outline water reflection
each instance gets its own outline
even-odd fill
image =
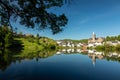
[[[93,65],[95,66],[96,60],[97,59],[103,59],[104,57],[104,53],[102,52],[97,52],[93,50],[88,50],[88,55],[92,60]]]
[[[39,59],[47,58],[54,55],[67,54],[80,54],[88,56],[91,60],[93,65],[95,66],[96,62],[97,59],[102,60],[102,59],[106,59],[108,61],[115,61],[120,62],[120,54],[116,52],[98,52],[94,50],[90,50],[84,51],[80,49],[67,49],[51,50],[47,50],[37,51],[37,50],[33,52],[27,53],[23,51],[17,51],[5,49],[6,50],[2,51],[4,50],[0,51],[0,70],[4,71],[5,70],[6,70],[8,66],[12,63],[16,63],[17,62],[21,63],[21,60],[30,60],[35,59],[37,61],[41,60]]]
[[[60,49],[55,53],[59,54],[57,53],[66,53],[64,54],[69,53],[79,53],[83,52],[79,49]]]
[[[28,53],[24,52],[24,50],[22,51],[17,51],[17,49],[13,50],[5,49],[4,50],[0,50],[0,70],[5,71],[10,64],[13,63],[17,63],[17,62],[21,63],[22,60],[31,60],[35,59],[37,61],[41,60],[40,59],[49,57],[54,55],[56,52],[55,50],[46,50],[38,51],[40,50],[36,51],[38,50]]]
[[[105,52],[100,52],[93,50],[88,50],[88,55],[91,59],[92,57],[93,64],[95,64],[97,58],[98,59],[107,59],[105,60],[109,61],[112,60],[110,61],[115,61],[120,62],[120,53],[118,52],[109,52],[103,51]]]
[[[52,80],[50,79],[55,80],[90,80],[118,80],[120,79],[119,75],[120,71],[119,66],[120,68],[120,64],[119,64],[115,62],[120,60],[119,53],[111,52],[98,52],[94,50],[93,51],[87,50],[88,51],[83,51],[79,49],[61,49],[59,50],[47,50],[37,51],[37,50],[33,52],[27,53],[24,51],[18,53],[13,51],[8,50],[2,51],[0,53],[0,80],[15,80],[13,79],[20,80]],[[109,60],[113,60],[109,62],[108,62]],[[4,54],[2,53],[3,51],[4,53]],[[93,67],[94,65],[96,67]],[[93,63],[93,66],[92,65]],[[102,76],[99,76],[100,75]]]
[[[71,54],[75,53],[73,54],[80,53],[78,54],[88,55],[88,57],[92,59],[92,62],[94,66],[96,62],[96,59],[103,60],[101,59],[106,59],[107,61],[111,60],[112,61],[116,61],[120,62],[120,53],[118,52],[99,52],[95,50],[88,50],[84,51],[80,49],[63,49],[59,50],[55,53],[58,54]]]
[[[15,60],[17,59],[12,57],[15,55],[17,55],[15,54],[20,52],[21,51],[17,52],[17,48],[16,51],[13,52],[13,50],[5,49],[4,50],[0,50],[0,70],[4,71],[7,67],[8,66],[13,62],[17,61]]]

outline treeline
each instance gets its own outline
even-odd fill
[[[81,43],[86,43],[87,44],[88,43],[88,39],[82,39],[78,41]]]
[[[120,41],[120,35],[116,36],[107,36],[105,39],[105,41],[116,41],[116,40]]]
[[[67,41],[75,43],[86,43],[87,44],[88,43],[88,39],[75,40],[69,39],[65,39],[62,41]]]

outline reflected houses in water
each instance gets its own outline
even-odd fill
[[[96,61],[96,59],[101,59],[99,60],[103,59],[106,59],[108,61],[115,61],[120,62],[120,53],[116,52],[98,52],[94,50],[88,50],[88,55],[92,60],[93,65],[95,65]]]
[[[103,52],[98,52],[94,50],[86,50],[86,51],[79,49],[61,49],[56,52],[57,55],[64,54],[81,54],[86,55],[90,58],[91,58],[93,66],[95,66],[97,58],[98,59],[100,60],[105,59],[107,60],[110,61],[108,60],[112,61],[116,61],[120,62],[120,53],[114,52],[107,52],[109,53]]]
[[[120,62],[120,53],[116,52],[109,52],[105,54],[105,58],[109,61],[115,61]]]
[[[88,50],[74,49],[59,49],[61,50],[57,50],[59,51],[55,53],[59,55],[62,54],[77,54],[77,53],[89,56],[89,58],[93,59],[92,60],[93,65],[95,66],[96,60],[97,59],[103,59],[104,57],[104,53],[102,52],[97,52],[93,50]]]
[[[60,49],[55,53],[58,54],[70,54],[77,53],[81,53],[82,52],[81,49]]]
[[[116,52],[108,52],[110,53],[106,56],[113,57],[120,57],[120,54]]]
[[[89,56],[89,59],[90,57],[94,66],[96,62],[96,59],[105,59],[109,61],[109,60],[111,61],[115,61],[120,62],[120,53],[114,52],[110,52],[106,53],[102,52],[98,52],[93,50],[86,50],[86,51],[79,49],[61,49],[57,51],[56,50],[52,51],[54,50],[47,50],[37,51],[29,53],[25,52],[19,52],[19,55],[17,52],[8,50],[7,49],[4,51],[4,54],[1,53],[3,53],[1,50],[0,53],[0,70],[4,71],[5,70],[8,68],[11,63],[21,63],[22,60],[31,60],[36,59],[36,61],[38,61],[42,59],[43,58],[47,58],[52,56],[56,54],[58,55],[63,54],[80,54]]]
[[[93,66],[95,66],[96,60],[97,59],[103,59],[104,57],[104,53],[102,52],[97,52],[93,50],[88,50],[88,55],[92,60]]]

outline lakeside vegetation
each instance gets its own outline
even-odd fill
[[[0,69],[4,71],[12,62],[17,62],[15,61],[21,62],[21,60],[28,59],[26,60],[36,59],[34,60],[38,61],[38,59],[43,58],[47,58],[54,55],[60,47],[58,47],[56,41],[54,41],[54,40],[47,37],[42,37],[38,35],[40,34],[38,34],[35,36],[34,36],[30,34],[23,34],[21,31],[19,34],[14,32],[13,34],[12,31],[8,28],[10,27],[5,26],[1,26],[0,29],[0,50],[1,48],[0,53],[0,57],[1,55],[0,62],[1,62],[0,65]],[[95,48],[96,50],[104,52],[104,51],[109,52],[113,52],[115,51],[120,52],[120,45],[113,46],[113,45],[106,44],[102,46],[96,46]],[[65,39],[65,41],[72,41],[74,43],[80,43],[87,44],[88,40],[88,39],[77,40]],[[111,58],[107,56],[106,57],[105,55],[106,59],[111,60],[120,61],[120,59],[115,57],[111,57]],[[68,47],[62,47],[62,49],[68,49]],[[69,53],[63,53],[66,54],[72,54],[75,52],[71,53],[73,52]],[[106,41],[111,41],[111,39],[106,39]],[[79,54],[88,55],[85,53],[81,53]],[[117,38],[115,39],[113,40],[115,41],[119,39]],[[82,49],[82,47],[79,47],[79,49]],[[78,48],[74,48],[72,49],[76,49]],[[4,52],[3,50],[4,48]],[[106,55],[108,55],[107,53]]]
[[[82,43],[87,44],[88,43],[88,39],[75,40],[71,39],[65,39],[62,41],[67,41],[75,43]]]
[[[116,46],[108,44],[103,44],[105,45],[100,45],[95,47],[95,50],[100,51],[104,52],[102,51],[111,52],[115,52],[115,51],[119,53],[120,51],[120,44],[117,44]]]
[[[12,49],[16,48],[14,49],[19,49],[23,51],[24,54],[24,52],[26,53],[33,52],[37,50],[37,51],[40,50],[47,49],[51,49],[55,50],[57,45],[57,44],[54,40],[47,37],[40,37],[38,33],[37,36],[34,36],[30,34],[22,34],[22,32],[18,34],[14,32],[14,33],[11,31],[9,27],[5,26],[0,26],[0,39],[1,37],[0,42],[0,49],[3,50],[7,48],[8,49]]]
[[[105,41],[120,41],[120,35],[116,36],[107,36],[105,39]]]
[[[28,55],[28,53],[39,51],[46,49],[52,49],[54,50],[58,48],[59,49],[64,49],[62,48],[68,49],[69,47],[58,47],[56,41],[55,41],[52,39],[45,37],[38,36],[40,35],[38,34],[35,36],[34,36],[30,34],[22,34],[22,32],[21,32],[18,34],[14,32],[13,34],[9,27],[5,26],[1,26],[0,29],[0,49],[11,48],[9,49],[13,48],[14,50],[14,48],[18,50],[21,50],[23,53],[23,55]],[[108,41],[120,41],[120,35],[117,36],[107,36],[104,41],[105,42],[104,45],[100,45],[95,47],[95,50],[100,51],[106,51],[113,52],[115,51],[120,52],[120,44],[116,45],[116,46],[105,43]],[[80,43],[87,44],[88,40],[89,39],[76,40],[68,39],[64,39],[63,41],[76,43]],[[78,49],[75,47],[71,47],[73,49]],[[82,49],[82,47],[79,47],[79,49]],[[90,47],[89,49],[91,49]]]
[[[112,52],[116,52],[120,53],[120,44],[113,45],[106,42],[111,42],[115,43],[119,41],[120,41],[120,35],[116,36],[107,36],[104,41],[104,45],[100,45],[95,47],[95,50],[100,51]]]
[[[57,46],[56,42],[54,40],[47,37],[42,37],[37,34],[37,36],[34,36],[30,34],[28,35],[29,34],[25,35],[27,34],[22,34],[22,32],[19,33],[19,34],[15,32],[11,32],[13,31],[7,26],[0,26],[0,63],[1,61],[0,65],[0,69],[4,71],[7,67],[8,66],[13,62],[17,62],[15,61],[21,62],[21,60],[26,59],[31,59],[36,58],[34,59],[38,60],[38,58],[46,58],[55,54]]]

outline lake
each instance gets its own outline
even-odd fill
[[[105,54],[98,54],[83,52],[85,53],[71,52],[67,53],[61,52],[57,52],[53,54],[55,55],[51,55],[47,57],[41,57],[25,58],[25,57],[20,58],[18,57],[11,60],[10,59],[8,60],[5,58],[4,57],[4,61],[1,57],[0,62],[0,80],[120,80],[120,62],[119,64],[120,59],[118,55],[112,55],[112,57],[110,52],[109,55],[106,56]],[[48,54],[44,53],[44,56]],[[7,56],[3,56],[5,57]]]

